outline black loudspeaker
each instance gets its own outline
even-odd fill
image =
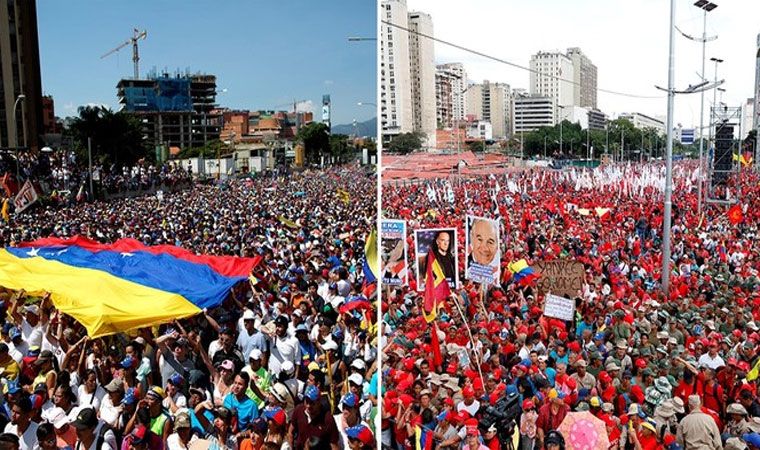
[[[715,140],[713,166],[712,185],[714,187],[725,183],[733,168],[733,155],[732,150],[734,138],[734,127],[725,123],[717,126]]]

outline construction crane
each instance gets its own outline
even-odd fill
[[[132,44],[133,48],[133,58],[132,58],[134,65],[134,78],[137,79],[139,78],[139,60],[138,41],[147,37],[147,31],[141,31],[135,28],[133,31],[133,36],[123,43],[100,57],[102,59],[108,56],[117,52],[128,45]]]

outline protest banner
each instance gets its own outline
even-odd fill
[[[579,262],[563,259],[550,261],[542,261],[536,262],[533,266],[534,270],[540,274],[540,276],[537,281],[537,287],[540,293],[546,293],[551,292],[558,295],[573,298],[578,295],[578,291],[582,290],[585,276],[585,270],[583,264]]]
[[[38,200],[38,196],[34,187],[31,182],[32,181],[27,180],[20,190],[16,196],[14,200],[15,212],[18,213],[22,212]]]
[[[381,243],[381,261],[382,283],[389,286],[403,286],[407,284],[408,278],[406,239],[406,222],[403,220],[395,220],[383,219],[381,222],[381,231],[380,235]]]
[[[475,216],[467,215],[465,236],[466,242],[466,263],[465,278],[480,283],[489,285],[500,279],[500,262],[501,258],[500,227],[499,221]]]
[[[563,320],[570,321],[574,320],[575,308],[575,302],[574,300],[551,294],[547,294],[545,298],[544,311],[544,316],[556,318]]]
[[[455,228],[444,228],[440,229],[420,229],[414,231],[415,243],[417,290],[424,291],[425,286],[427,257],[428,251],[433,251],[436,259],[440,265],[450,288],[455,289],[458,285],[458,266],[457,237]]]

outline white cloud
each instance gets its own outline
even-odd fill
[[[564,0],[544,0],[529,2],[513,0],[475,0],[466,3],[442,2],[435,0],[408,0],[409,10],[418,10],[432,15],[435,37],[525,66],[529,64],[530,56],[538,51],[565,50],[569,47],[580,47],[598,68],[598,88],[659,97],[655,99],[638,99],[603,93],[598,93],[598,107],[607,113],[637,111],[651,115],[665,116],[667,99],[654,85],[667,86],[668,58],[669,2],[664,0],[579,0],[571,2]],[[708,14],[707,36],[718,35],[718,40],[707,44],[707,78],[714,78],[714,66],[708,59],[714,56],[726,60],[719,67],[718,77],[726,79],[723,101],[732,106],[739,106],[754,93],[755,60],[760,2],[742,2],[715,0],[719,7]],[[435,42],[436,62],[463,62],[471,80],[478,81],[485,79],[508,83],[514,88],[528,88],[530,73]],[[675,49],[675,88],[684,88],[699,81],[697,72],[701,70],[701,44],[690,41],[677,34]],[[693,5],[693,0],[677,0],[676,25],[691,36],[702,36],[702,12]],[[694,95],[676,97],[674,122],[688,126],[699,125],[700,95]],[[705,96],[706,115],[713,96],[708,92]]]
[[[314,105],[313,101],[309,100],[305,101],[299,102],[296,105],[296,111],[301,112],[314,112]]]

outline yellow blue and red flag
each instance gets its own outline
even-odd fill
[[[530,284],[533,280],[537,278],[537,274],[535,272],[527,263],[525,259],[521,259],[517,261],[509,264],[508,268],[513,275],[514,282],[520,285],[524,286]]]
[[[0,250],[0,286],[15,290],[23,289],[32,294],[49,292],[55,307],[83,324],[91,338],[155,325],[198,314],[204,309],[220,305],[235,284],[245,280],[262,259],[198,255],[181,248],[167,245],[148,247],[136,240],[123,239],[111,244],[102,244],[81,237],[66,240],[55,238],[43,239]]]
[[[423,315],[427,323],[433,322],[436,318],[439,304],[450,295],[450,288],[440,264],[431,251],[427,253],[426,276],[423,306]]]

